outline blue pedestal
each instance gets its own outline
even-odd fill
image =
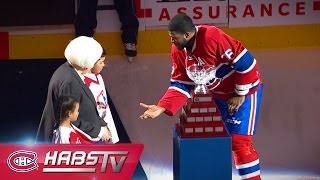
[[[231,136],[221,137],[197,138],[183,138],[179,137],[178,133],[174,127],[173,132],[173,166],[174,180],[232,180],[232,164],[231,141]]]

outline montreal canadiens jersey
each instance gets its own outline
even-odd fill
[[[107,94],[105,89],[105,85],[102,77],[101,74],[85,74],[84,77],[84,81],[91,91],[96,101],[97,109],[99,113],[99,116],[106,122],[109,129],[112,135],[111,143],[117,143],[119,140],[118,134],[115,125],[112,114],[111,113],[110,108],[108,104],[107,98]]]
[[[235,93],[239,95],[249,95],[255,92],[258,88],[261,81],[260,75],[258,69],[257,61],[243,45],[240,41],[236,40],[214,26],[202,25],[196,27],[196,38],[191,51],[188,53],[185,47],[184,50],[178,50],[173,43],[171,49],[171,59],[173,64],[170,83],[170,86],[165,94],[159,101],[158,105],[166,108],[166,114],[171,115],[175,114],[177,110],[181,107],[190,96],[190,92],[194,87],[194,82],[187,76],[186,69],[193,64],[206,65],[212,65],[216,67],[216,77],[206,84],[208,88],[216,98],[223,99],[228,99],[231,95]]]
[[[54,130],[53,135],[53,143],[56,144],[90,144],[98,142],[101,139],[99,138],[92,138],[81,130],[79,129],[75,126],[71,124],[71,127],[64,127],[60,126],[58,129]]]
[[[89,88],[93,94],[94,97],[96,101],[97,109],[99,113],[99,116],[104,119],[106,115],[106,110],[108,106],[107,97],[106,93],[105,88],[104,82],[100,74],[85,74],[84,77],[84,81],[85,83]]]

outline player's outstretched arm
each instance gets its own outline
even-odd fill
[[[166,109],[160,106],[154,105],[147,105],[143,103],[140,103],[140,107],[141,106],[147,109],[141,116],[138,117],[141,119],[151,118],[153,119],[157,117],[163,113]]]

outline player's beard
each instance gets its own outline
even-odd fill
[[[178,50],[183,50],[186,46],[188,42],[186,39],[183,39],[183,42],[178,44],[175,44],[175,46],[176,46]]]

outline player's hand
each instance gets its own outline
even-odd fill
[[[228,105],[228,108],[229,112],[231,115],[235,112],[238,111],[238,110],[243,103],[244,103],[245,97],[245,96],[236,95],[234,96],[228,99],[230,100],[227,101]]]
[[[152,118],[152,119],[157,117],[163,113],[166,109],[162,107],[155,105],[147,105],[143,103],[140,103],[140,107],[141,106],[147,109],[141,116],[138,117],[141,119]]]

